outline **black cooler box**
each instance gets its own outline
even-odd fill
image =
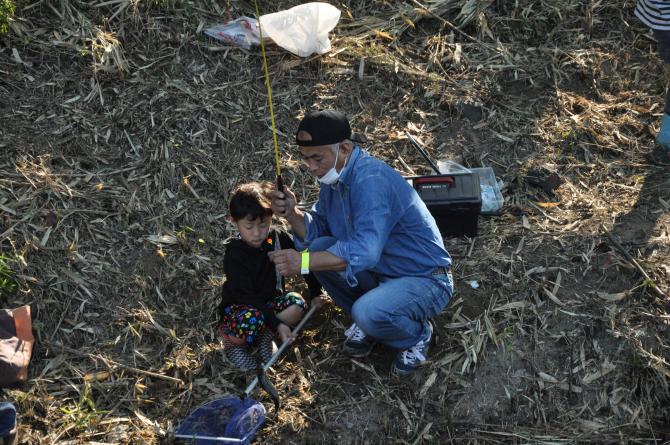
[[[468,173],[464,172],[425,176],[407,177],[409,181],[436,220],[439,230],[443,236],[468,236],[472,237],[477,235],[478,219],[482,204],[481,200],[479,176],[475,173]]]

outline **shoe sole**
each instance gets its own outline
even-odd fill
[[[348,349],[345,345],[343,348],[343,352],[348,356],[354,358],[361,358],[369,356],[372,352],[376,344],[375,342],[369,349],[364,351]]]
[[[430,364],[430,360],[426,359],[425,361],[417,365],[411,370],[404,370],[396,367],[395,361],[392,365],[391,369],[391,373],[396,375],[403,376],[407,376],[412,374],[416,371],[428,366]]]
[[[409,371],[400,369],[395,367],[396,366],[392,366],[391,371],[392,374],[401,377],[406,377],[411,375],[420,370],[428,365],[428,361],[426,361],[417,366],[413,369]]]
[[[398,369],[394,368],[391,370],[391,374],[397,377],[407,377],[415,373],[418,368],[411,371],[402,371]]]

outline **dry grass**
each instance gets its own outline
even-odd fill
[[[316,197],[316,183],[301,170],[289,143],[298,119],[307,108],[318,106],[344,109],[369,140],[368,149],[404,173],[429,171],[423,160],[401,135],[408,130],[426,144],[435,158],[446,156],[469,166],[492,166],[506,185],[503,216],[481,220],[479,238],[445,240],[455,262],[456,294],[448,310],[437,319],[438,342],[429,367],[409,382],[387,375],[393,351],[381,348],[368,360],[349,360],[338,350],[347,319],[333,308],[309,324],[302,339],[272,373],[286,409],[266,421],[258,443],[485,443],[662,442],[670,439],[668,313],[670,278],[670,173],[646,162],[662,110],[665,78],[648,32],[631,17],[633,1],[411,1],[401,2],[346,1],[337,3],[343,13],[328,56],[299,59],[273,46],[268,52],[285,178],[306,202]],[[259,52],[223,47],[195,32],[204,26],[253,11],[250,2],[70,1],[23,4],[8,35],[0,39],[0,250],[19,285],[17,292],[1,292],[3,307],[32,304],[37,338],[29,383],[7,393],[19,410],[23,443],[163,443],[189,410],[204,401],[243,388],[245,377],[226,364],[213,328],[222,276],[223,240],[228,236],[226,196],[238,181],[274,177],[272,139]],[[526,175],[538,167],[558,172],[563,182],[553,195],[527,184]],[[270,6],[277,11],[298,3],[285,1]]]

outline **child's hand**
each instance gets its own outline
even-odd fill
[[[286,342],[288,339],[290,344],[291,343],[296,339],[291,335],[291,328],[287,325],[283,323],[280,323],[277,328],[277,333],[282,343]]]

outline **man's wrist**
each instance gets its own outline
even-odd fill
[[[301,252],[301,267],[300,271],[301,275],[305,275],[309,274],[310,270],[310,254],[308,250],[305,250]]]
[[[304,216],[303,212],[296,208],[294,208],[292,213],[286,217],[286,218],[291,226],[295,226],[295,223],[303,222],[304,220]]]

